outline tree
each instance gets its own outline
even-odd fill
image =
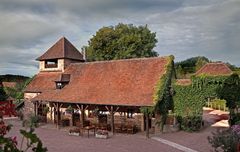
[[[0,101],[5,101],[7,98],[7,96],[3,88],[3,87],[0,86]]]
[[[236,74],[232,74],[230,77],[225,80],[223,86],[218,88],[217,91],[218,96],[222,99],[225,99],[227,102],[227,106],[230,110],[230,120],[229,118],[230,125],[234,125],[236,122],[240,121],[240,114],[238,114],[238,106],[240,102],[240,93],[239,95],[240,89],[240,79],[238,75]],[[236,112],[234,111],[235,107],[237,109]]]
[[[122,59],[136,58],[143,57],[153,57],[159,55],[153,49],[156,45],[157,41],[156,37],[156,33],[152,33],[148,28],[146,24],[146,26],[140,26],[136,27],[131,24],[125,24],[119,23],[119,24],[113,27],[113,26],[108,27],[104,27],[98,30],[95,35],[91,38],[89,42],[89,46],[85,46],[83,49],[85,50],[88,62],[89,61],[109,60]]]

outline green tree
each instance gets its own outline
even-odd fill
[[[159,55],[153,49],[156,45],[157,41],[156,37],[156,33],[152,33],[148,28],[146,24],[146,26],[134,26],[131,24],[124,24],[120,23],[116,26],[104,27],[98,30],[91,40],[90,38],[89,45],[83,48],[86,52],[87,60],[90,61],[108,60],[123,59],[135,58],[144,57],[153,57]]]
[[[195,70],[196,71],[197,71],[210,61],[207,60],[209,59],[203,58],[205,57],[202,57],[198,58],[196,63]]]
[[[238,75],[236,74],[232,74],[229,78],[225,80],[223,86],[219,88],[218,88],[217,92],[218,96],[222,99],[225,99],[227,102],[227,106],[230,110],[230,117],[229,121],[230,125],[234,125],[236,122],[240,121],[240,114],[238,114],[238,106],[240,102],[240,79]],[[236,111],[234,110],[235,108],[236,110]]]
[[[0,86],[0,101],[5,101],[7,98],[6,92],[4,91],[3,87]]]

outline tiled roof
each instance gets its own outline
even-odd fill
[[[157,58],[149,58],[135,59],[121,60],[109,61],[93,62],[72,64],[66,69],[65,74],[71,74],[71,80],[67,86],[60,90],[48,91],[41,94],[33,99],[33,101],[39,100],[48,101],[66,102],[75,103],[93,104],[106,105],[117,105],[140,106],[153,106],[153,96],[156,84],[161,77],[166,71],[165,67],[168,62],[168,58],[166,57]]]
[[[58,82],[69,82],[70,80],[70,76],[72,75],[68,74],[60,74],[59,78],[55,81]]]
[[[15,88],[16,84],[16,82],[2,82],[3,87],[14,88]]]
[[[50,48],[41,56],[37,58],[37,60],[43,60],[56,59],[60,59],[64,58],[78,60],[83,60],[83,56],[68,40],[64,37],[63,37],[58,41]]]
[[[56,88],[55,81],[56,80],[58,79],[61,73],[62,72],[41,72],[37,74],[27,87],[26,87],[24,91],[27,92],[39,92],[37,93],[45,92],[50,90],[54,90]]]
[[[191,85],[192,82],[191,79],[177,79],[176,82],[177,85],[188,86],[186,85]]]
[[[212,76],[223,75],[230,75],[232,74],[232,70],[225,64],[220,62],[215,62],[217,63],[209,63],[205,65],[200,69],[196,72],[196,75],[205,75],[203,74]]]

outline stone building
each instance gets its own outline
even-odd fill
[[[166,73],[169,62],[169,57],[162,57],[146,58],[106,61],[88,62],[84,62],[82,54],[65,38],[62,38],[42,55],[37,59],[39,62],[39,72],[25,90],[25,114],[33,113],[46,117],[47,121],[59,125],[61,121],[67,119],[70,121],[69,125],[76,125],[78,121],[83,122],[88,119],[91,123],[93,123],[104,121],[112,127],[113,124],[122,123],[132,123],[136,126],[138,130],[144,130],[146,125],[146,120],[140,112],[140,107],[154,107],[153,96],[156,91],[156,86],[161,77]],[[155,128],[155,120],[153,116],[149,121],[148,119],[150,128]],[[95,114],[96,110],[101,118],[95,119],[91,116]],[[49,107],[47,114],[44,114],[44,108]],[[71,110],[71,114],[68,113],[69,109]]]

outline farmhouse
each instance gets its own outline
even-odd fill
[[[25,97],[25,114],[33,113],[43,116],[47,122],[55,123],[57,127],[67,125],[74,126],[81,125],[82,127],[86,124],[105,124],[106,128],[109,128],[113,131],[119,129],[123,124],[127,124],[134,126],[134,130],[145,130],[146,125],[156,131],[158,127],[155,126],[158,116],[157,111],[149,117],[141,113],[140,109],[144,107],[155,107],[162,100],[164,95],[159,89],[162,86],[169,88],[171,83],[165,83],[170,75],[166,75],[173,69],[173,61],[172,57],[161,57],[117,60],[109,61],[85,62],[83,56],[67,39],[63,37],[42,55],[37,59],[39,62],[39,72],[25,90],[24,99]],[[98,118],[92,117],[97,115]]]

